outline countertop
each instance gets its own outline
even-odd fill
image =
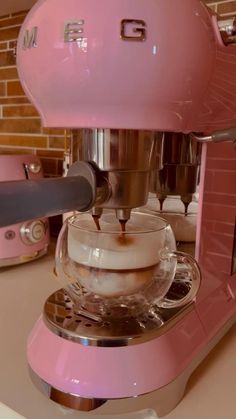
[[[0,311],[0,332],[1,336],[0,355],[0,369],[1,373],[0,386],[0,400],[3,405],[0,404],[0,419],[17,418],[21,415],[27,419],[88,419],[90,415],[72,411],[61,407],[46,398],[33,386],[28,375],[27,363],[25,350],[27,337],[30,331],[41,312],[46,298],[57,289],[61,288],[62,284],[53,276],[52,272],[54,264],[52,247],[49,254],[38,260],[22,265],[10,268],[0,269],[0,294],[1,298]],[[176,408],[168,415],[164,417],[167,419],[236,419],[236,399],[235,395],[236,383],[236,324],[197,369],[193,374],[188,384],[184,398]],[[130,414],[126,415],[114,415],[114,419],[135,419],[139,416]],[[146,419],[154,416],[146,416],[143,411],[139,418]],[[15,417],[5,406],[18,413]],[[97,414],[90,418],[101,418]]]

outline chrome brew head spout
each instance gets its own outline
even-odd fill
[[[142,206],[146,203],[148,197],[149,187],[149,174],[155,163],[153,156],[156,149],[156,144],[159,140],[159,133],[148,131],[130,130],[108,129],[84,129],[73,157],[74,160],[93,161],[109,184],[109,193],[105,200],[98,206],[93,209],[93,214],[100,217],[103,208],[114,209],[119,220],[124,221],[130,218],[131,209]]]
[[[158,163],[155,169],[151,171],[150,182],[150,192],[155,192],[160,203],[160,209],[162,210],[167,195],[179,195],[185,207],[185,213],[187,213],[188,205],[192,201],[192,197],[196,190],[199,178],[201,144],[196,141],[192,136],[186,134],[165,132],[162,136],[161,145],[159,143],[159,150],[161,150],[161,160],[159,163],[160,157],[160,152],[158,155]]]

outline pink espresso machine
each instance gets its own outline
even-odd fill
[[[39,0],[29,13],[19,34],[17,60],[20,78],[26,93],[40,113],[44,125],[48,127],[83,128],[82,139],[76,152],[80,159],[71,166],[67,178],[48,180],[32,185],[30,193],[44,198],[18,214],[13,210],[21,192],[27,197],[28,189],[25,184],[1,185],[0,195],[6,198],[6,207],[1,210],[1,225],[33,215],[47,215],[73,210],[85,211],[92,208],[93,215],[101,216],[103,208],[114,209],[119,220],[127,221],[133,208],[145,205],[149,190],[155,191],[159,199],[164,199],[167,194],[178,192],[186,208],[196,188],[199,164],[193,151],[196,141],[203,142],[201,157],[200,189],[196,247],[196,257],[202,273],[202,283],[195,301],[177,310],[161,309],[162,323],[157,326],[142,324],[141,329],[124,328],[121,320],[114,334],[109,322],[98,328],[96,319],[83,311],[74,312],[72,303],[65,290],[61,289],[47,300],[43,315],[36,324],[28,340],[28,360],[32,376],[48,397],[66,406],[80,410],[79,417],[119,414],[139,411],[161,416],[174,408],[182,397],[189,377],[193,371],[235,321],[236,265],[235,217],[236,211],[236,156],[234,142],[236,135],[236,49],[233,34],[234,26],[226,28],[202,2],[197,0],[102,0],[98,2],[94,0]],[[181,135],[188,143],[188,154],[180,153],[181,158],[174,158],[177,154],[164,152],[170,141],[174,150]],[[154,170],[154,181],[150,187],[150,175]]]
[[[0,267],[10,266],[27,262],[45,255],[47,252],[49,241],[49,231],[48,220],[45,218],[29,220],[23,222],[1,228],[0,231]],[[30,154],[18,155],[0,155],[0,176],[1,182],[27,179],[28,180],[35,180],[43,177],[42,168],[39,157]],[[30,205],[30,201],[26,202],[23,201],[22,205],[26,206]]]

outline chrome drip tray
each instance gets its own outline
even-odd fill
[[[193,308],[193,303],[189,304],[183,307],[172,309],[161,309],[156,306],[152,306],[149,311],[136,317],[131,317],[115,318],[108,315],[104,318],[96,316],[87,312],[81,308],[76,307],[64,289],[60,289],[50,296],[47,300],[44,307],[44,320],[49,329],[54,333],[63,338],[74,341],[86,346],[104,346],[108,347],[123,346],[145,342],[162,335]]]

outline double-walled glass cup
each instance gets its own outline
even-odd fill
[[[136,316],[154,306],[158,307],[171,308],[182,306],[194,300],[200,284],[200,273],[197,263],[191,256],[176,251],[175,238],[170,225],[164,220],[155,215],[138,211],[133,211],[130,219],[127,223],[125,232],[121,232],[121,227],[115,216],[115,211],[105,211],[100,220],[100,230],[98,230],[90,213],[81,213],[68,218],[65,222],[58,238],[56,253],[56,270],[73,302],[76,308],[95,315],[120,317],[125,316]],[[172,299],[167,295],[175,277],[181,278],[184,266],[185,273],[182,280],[186,282],[186,271],[191,280],[186,292],[182,298]]]

